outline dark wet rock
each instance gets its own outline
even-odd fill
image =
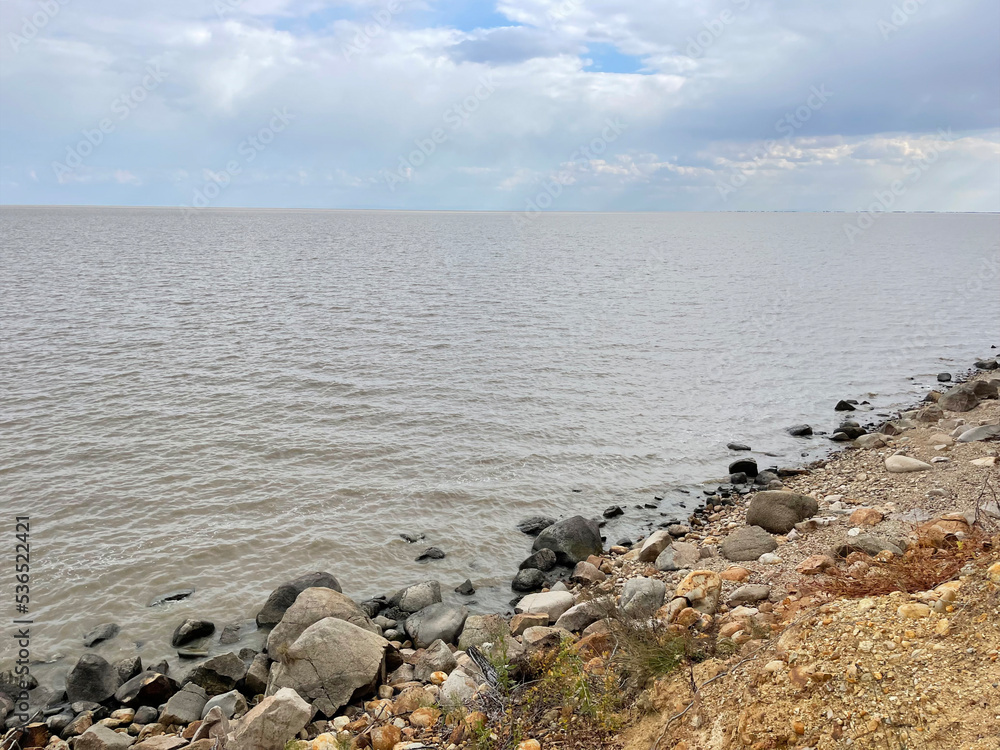
[[[852,440],[849,435],[843,432],[838,431],[833,433],[830,438],[831,441],[838,442],[848,442]]]
[[[975,389],[973,385],[969,383],[965,383],[954,387],[948,390],[938,401],[938,406],[949,411],[958,412],[966,412],[971,410],[979,404],[979,398],[975,393]]]
[[[1000,366],[1000,363],[995,359],[988,359],[977,361],[975,363],[975,367],[982,370],[989,371],[997,370]]]
[[[798,437],[807,437],[813,435],[813,428],[807,424],[800,424],[787,428],[788,434]]]
[[[144,671],[159,673],[165,675],[169,675],[169,664],[166,659],[161,659],[160,661],[152,665],[147,666]]]
[[[95,654],[83,654],[67,677],[66,691],[69,701],[89,701],[100,703],[113,696],[119,684],[117,675],[111,664],[103,658]]]
[[[211,635],[215,630],[215,624],[209,621],[191,619],[187,619],[175,629],[171,639],[171,645],[175,648],[180,648],[194,641]]]
[[[207,695],[211,696],[228,692],[236,688],[246,676],[248,669],[247,663],[235,653],[229,653],[211,658],[194,669],[189,676],[188,681],[204,689]]]
[[[114,694],[116,701],[128,707],[149,706],[159,706],[167,701],[176,691],[175,683],[165,675],[157,672],[144,672],[121,686]]]
[[[515,591],[526,593],[540,590],[546,583],[545,575],[541,570],[533,568],[523,568],[518,571],[511,584],[511,588]]]
[[[845,434],[852,440],[866,434],[866,430],[856,421],[844,421],[837,429],[838,432]]]
[[[574,516],[549,526],[540,533],[534,542],[533,550],[550,549],[555,552],[559,564],[570,566],[587,559],[591,555],[600,555],[603,551],[603,543],[598,525],[593,521],[586,519],[581,516]]]
[[[615,505],[608,508],[603,511],[603,517],[607,519],[618,517],[624,515],[625,511],[619,506]]]
[[[818,502],[812,497],[791,492],[781,491],[766,491],[755,494],[748,508],[746,522],[748,526],[758,526],[773,534],[786,534],[794,528],[797,523],[817,514],[819,509]]]
[[[757,560],[763,554],[774,551],[778,546],[776,541],[763,528],[756,526],[746,526],[731,533],[722,541],[720,548],[722,555],[728,560],[736,562]]]
[[[943,383],[952,381],[952,375],[946,372],[942,372],[937,375],[937,381]]]
[[[846,411],[855,411],[856,409],[855,405],[850,402],[845,400],[842,400],[837,403],[835,407],[835,411],[841,412]]]
[[[65,730],[77,715],[70,710],[66,710],[48,717],[45,722],[47,727],[51,733],[61,736]],[[0,718],[5,713],[0,708]]]
[[[424,539],[425,539],[426,535],[422,533],[417,534],[415,533],[402,533],[398,536],[409,544],[414,544]]]
[[[748,451],[752,450],[750,446],[737,442],[731,442],[727,444],[727,449],[735,451]]]
[[[136,655],[124,658],[114,663],[113,666],[117,676],[119,685],[123,684],[138,675],[142,672],[142,662],[140,657]]]
[[[547,549],[541,549],[534,553],[522,562],[519,567],[520,570],[532,568],[545,572],[552,570],[557,565],[557,558],[554,551]]]
[[[438,547],[429,547],[422,552],[415,560],[417,562],[426,562],[426,561],[443,559],[446,557],[446,553]]]
[[[150,600],[147,606],[151,607],[158,606],[168,603],[182,600],[188,598],[196,592],[194,588],[176,590],[157,596]]]
[[[257,631],[257,626],[255,620],[248,620],[237,623],[230,623],[225,626],[218,642],[222,645],[228,645],[236,643],[249,634]]]
[[[630,537],[623,537],[616,542],[616,545],[621,547],[630,548],[633,546],[634,542]]]
[[[332,574],[324,572],[313,572],[282,584],[271,593],[264,606],[256,616],[256,621],[259,627],[272,627],[279,622],[284,613],[302,591],[306,589],[319,587],[332,589],[338,592],[342,592],[341,586],[337,580]]]
[[[83,641],[85,647],[92,647],[104,641],[109,640],[117,636],[121,630],[120,626],[114,623],[107,623],[95,627],[84,636]]]
[[[556,519],[544,516],[531,516],[518,522],[517,526],[518,530],[530,536],[536,536],[545,529],[556,523]]]
[[[743,485],[748,483],[749,479],[748,475],[746,473],[741,472],[737,473],[731,473],[729,476],[729,482],[734,485]]]
[[[752,458],[743,458],[730,463],[729,466],[729,474],[744,474],[749,478],[756,477],[759,471],[757,461]]]
[[[476,590],[470,579],[465,579],[467,580],[454,589],[456,593],[465,596],[470,596],[475,594]]]

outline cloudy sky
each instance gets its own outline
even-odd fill
[[[1000,3],[991,0],[364,0],[0,0],[0,145],[0,202],[10,204],[107,204],[439,209],[670,210],[859,210],[878,202],[897,210],[1000,211]]]

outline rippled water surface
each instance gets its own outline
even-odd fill
[[[837,423],[832,407],[840,398],[867,398],[882,410],[918,397],[940,370],[960,371],[1000,341],[997,215],[887,215],[851,244],[843,227],[855,218],[836,214],[551,214],[517,222],[508,214],[224,210],[186,213],[167,209],[7,208],[0,211],[0,502],[10,531],[15,513],[32,516],[34,655],[65,671],[86,630],[102,621],[120,622],[124,635],[100,648],[110,658],[138,649],[148,662],[167,655],[170,630],[186,615],[224,623],[252,617],[275,584],[309,570],[330,570],[358,599],[434,576],[449,590],[469,576],[479,589],[478,608],[498,608],[511,597],[508,581],[531,545],[513,526],[525,514],[597,514],[613,503],[629,511],[606,529],[611,543],[645,524],[687,515],[695,501],[679,489],[725,473],[728,440],[739,439],[787,464],[828,444],[785,436],[783,427],[804,421],[826,431]],[[187,585],[198,590],[189,601],[155,609],[144,606],[152,595]],[[418,565],[413,558],[428,544],[444,548],[447,559]],[[400,532],[426,533],[425,543],[408,546]],[[666,498],[655,511],[636,511],[656,494]],[[14,594],[5,580],[1,614]],[[13,654],[5,638],[0,660]]]

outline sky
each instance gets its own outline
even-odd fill
[[[992,0],[505,0],[499,2],[412,0],[0,0],[0,203],[411,209],[610,211],[830,210],[1000,211],[1000,3]]]

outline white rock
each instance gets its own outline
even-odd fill
[[[888,457],[885,461],[885,467],[891,473],[907,473],[927,471],[933,468],[930,464],[924,462],[905,455],[895,455]]]
[[[516,613],[544,613],[548,615],[550,622],[554,622],[576,603],[575,597],[567,591],[553,591],[528,595],[518,602],[515,608]]]
[[[779,564],[783,561],[780,557],[773,553],[765,553],[758,558],[758,562],[765,564]]]

